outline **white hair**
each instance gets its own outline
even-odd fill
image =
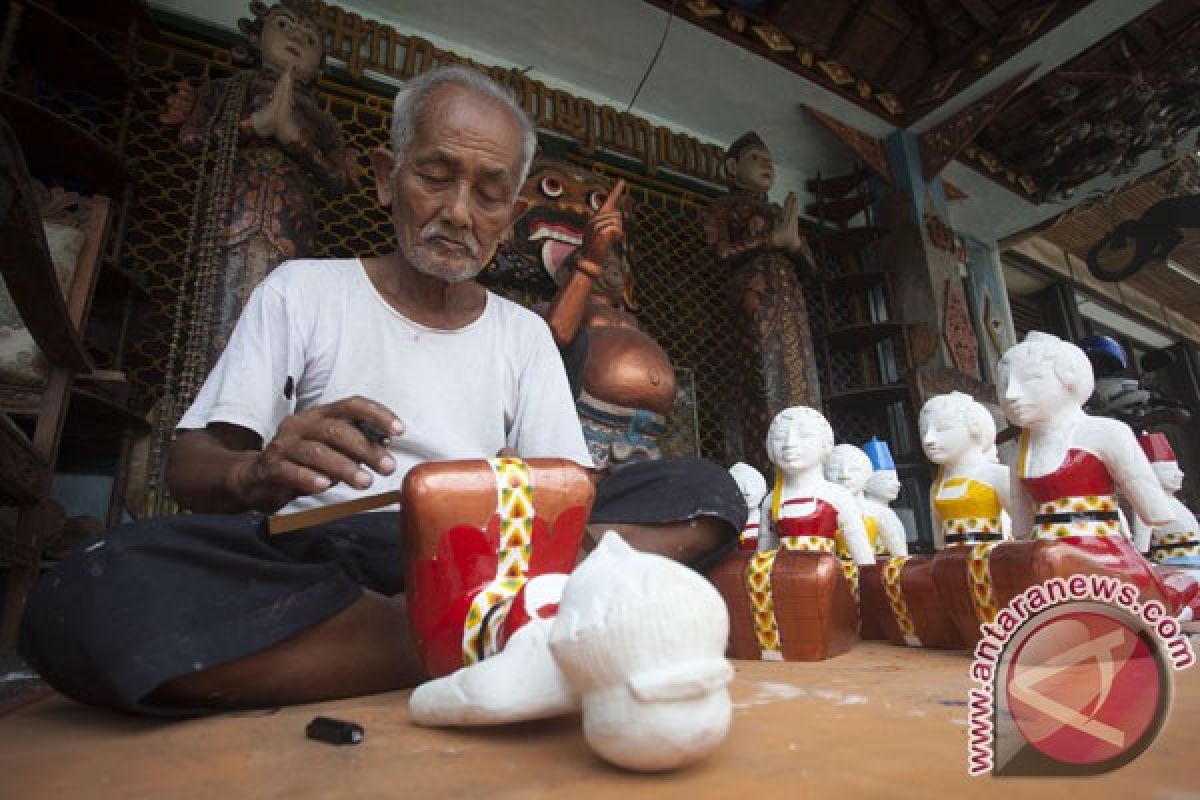
[[[841,484],[846,466],[856,465],[864,469],[868,475],[874,471],[874,467],[866,453],[858,446],[851,444],[838,444],[833,447],[825,463],[825,477],[834,482]]]
[[[1092,366],[1083,350],[1074,344],[1051,334],[1039,331],[1030,331],[1022,342],[1012,347],[1002,356],[997,365],[997,386],[1001,392],[1007,381],[1008,375],[1014,364],[1042,361],[1050,362],[1056,376],[1072,398],[1082,406],[1094,392],[1094,374]]]
[[[397,165],[403,162],[408,148],[411,144],[426,108],[427,102],[440,87],[455,86],[492,101],[508,111],[521,130],[522,146],[519,176],[514,191],[514,196],[527,177],[537,148],[536,132],[529,118],[510,93],[482,72],[462,66],[448,66],[436,68],[411,79],[402,86],[394,98],[391,131],[391,148]]]
[[[827,419],[816,409],[805,406],[793,406],[782,410],[773,419],[768,430],[766,443],[769,452],[771,440],[780,429],[789,424],[794,420],[805,419],[812,421],[817,425],[821,443],[825,449],[832,449],[834,441],[833,431]]]
[[[995,420],[988,410],[971,396],[959,391],[952,392],[931,397],[922,408],[919,414],[918,428],[923,436],[935,416],[946,414],[958,418],[963,424],[972,438],[985,452],[995,451],[994,442],[997,434]]]

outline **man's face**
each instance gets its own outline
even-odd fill
[[[775,173],[770,153],[765,147],[750,147],[742,152],[737,160],[734,176],[734,180],[737,185],[756,191],[765,192],[769,191],[774,184]]]
[[[451,283],[473,279],[491,259],[500,239],[522,208],[513,202],[519,181],[522,141],[519,124],[498,102],[455,86],[443,86],[427,100],[421,120],[393,180],[392,213],[401,255],[419,272]]]
[[[287,9],[276,9],[270,13],[264,21],[261,39],[262,60],[282,71],[289,67],[294,68],[296,77],[305,82],[311,81],[317,74],[321,65],[323,52],[319,31],[311,21],[297,16]]]

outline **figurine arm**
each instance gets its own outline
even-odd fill
[[[1032,538],[1033,530],[1033,501],[1020,478],[1016,470],[1010,470],[1009,477],[1009,494],[1010,502],[1008,509],[1012,525],[1012,536],[1014,540],[1023,540]]]
[[[739,261],[749,256],[765,252],[768,248],[768,234],[757,235],[736,243],[731,240],[729,230],[729,218],[730,210],[726,205],[718,203],[711,207],[705,218],[705,234],[707,242],[713,250],[718,260],[723,264]]]
[[[760,505],[760,537],[758,549],[760,551],[772,549],[778,546],[779,538],[777,534],[776,523],[772,516],[772,491],[768,491]]]
[[[907,556],[907,536],[902,522],[896,512],[885,505],[880,504],[881,508],[877,518],[881,526],[880,534],[888,551],[894,556]]]
[[[1144,554],[1148,552],[1151,545],[1153,528],[1145,523],[1140,517],[1135,514],[1132,521],[1132,536],[1135,546],[1139,552]]]
[[[860,565],[869,565],[875,563],[875,555],[868,536],[861,506],[846,492],[844,495],[835,499],[835,504],[839,513],[839,523],[846,546],[855,562]]]
[[[1166,524],[1173,517],[1170,503],[1132,431],[1127,425],[1116,420],[1096,419],[1103,427],[1097,426],[1097,434],[1102,437],[1103,456],[1121,492],[1129,501],[1136,516],[1152,527]]]
[[[571,273],[544,313],[554,339],[559,348],[565,348],[572,342],[579,331],[591,292],[593,281],[600,276],[594,264],[580,262],[576,253],[571,256],[567,263],[571,269]]]
[[[310,125],[306,128],[300,128],[297,142],[283,145],[284,149],[296,157],[330,194],[337,196],[344,192],[353,180],[350,166],[353,162],[351,152],[346,148],[338,122],[315,105],[310,108],[306,102],[304,118]]]
[[[609,256],[613,245],[624,237],[624,232],[619,204],[625,189],[625,182],[619,179],[601,207],[586,225],[581,246],[570,257],[568,265],[572,267],[572,272],[544,314],[558,345],[562,349],[572,342],[580,327],[594,281],[601,277],[604,263]]]
[[[209,130],[209,122],[215,109],[216,95],[212,82],[207,82],[195,89],[190,111],[180,128],[179,137],[180,147],[187,153],[193,155],[200,153],[204,146]]]
[[[995,492],[1002,509],[1007,510],[1012,507],[1012,491],[1010,475],[1008,467],[1000,464],[991,464],[988,471],[988,483]]]

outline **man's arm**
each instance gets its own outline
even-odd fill
[[[360,489],[369,488],[372,478],[360,465],[366,465],[379,474],[391,474],[397,465],[386,449],[391,438],[374,443],[355,423],[364,422],[392,437],[403,434],[403,424],[388,408],[362,397],[352,397],[327,405],[310,408],[286,417],[265,449],[257,432],[229,423],[210,423],[205,429],[182,432],[171,446],[166,477],[172,494],[183,509],[207,513],[233,513],[251,510],[273,512],[299,496],[318,493],[341,481]]]

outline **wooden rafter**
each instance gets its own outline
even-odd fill
[[[958,0],[959,3],[981,28],[989,30],[996,26],[1000,18],[992,8],[983,0]]]
[[[922,170],[926,180],[930,181],[971,142],[1020,89],[1039,65],[1033,65],[1008,81],[921,135],[920,143]]]
[[[929,109],[917,108],[917,101],[926,96],[941,81],[949,80],[951,85],[930,107],[940,104],[942,100],[960,91],[986,71],[972,67],[972,61],[981,50],[994,46],[1015,23],[1026,13],[1040,7],[1048,7],[1048,15],[1031,35],[1018,46],[1013,46],[1014,50],[1028,45],[1029,41],[1044,33],[1087,4],[1085,0],[1021,0],[1010,7],[996,26],[985,30],[955,49],[953,53],[932,65],[926,72],[925,77],[904,93],[905,107],[910,109],[909,116],[915,118]],[[993,58],[998,62],[1005,53],[994,53]]]
[[[830,57],[839,60],[861,25],[874,0],[861,0],[858,4],[842,23],[832,38],[832,43],[830,49]]]

